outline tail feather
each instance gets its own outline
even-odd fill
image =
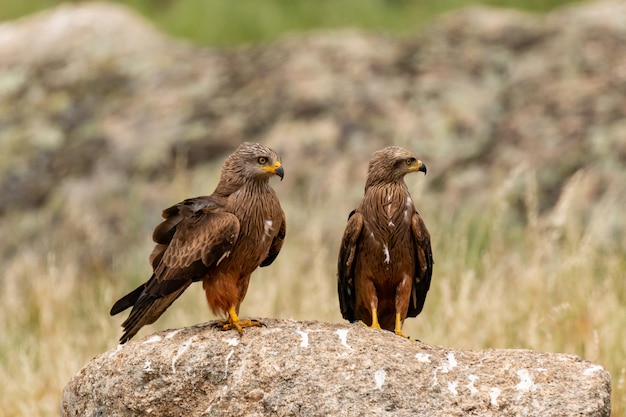
[[[143,326],[154,323],[191,283],[191,280],[174,292],[162,297],[157,297],[144,293],[139,293],[138,298],[134,304],[130,314],[126,320],[122,324],[123,330],[123,334],[120,340],[121,344],[125,343],[133,337]]]
[[[142,293],[145,288],[146,284],[144,283],[134,290],[121,298],[113,305],[110,311],[110,315],[113,316],[135,305],[139,299]]]
[[[120,339],[121,344],[125,343],[129,340],[144,326],[153,322],[162,314],[164,310],[157,313],[154,319],[150,320],[151,317],[155,315],[152,307],[158,299],[148,295],[145,295],[140,298],[134,306],[129,316],[122,324],[124,331]]]

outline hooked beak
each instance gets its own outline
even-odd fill
[[[410,171],[418,171],[423,172],[426,176],[427,171],[427,167],[426,166],[421,160],[417,160],[415,165],[414,165],[410,167],[409,168]]]
[[[270,173],[280,177],[282,182],[282,180],[284,176],[284,170],[280,162],[278,161],[277,160],[273,166],[263,166],[260,168]]]
[[[418,161],[419,168],[418,171],[424,172],[424,175],[426,175],[427,171],[427,166],[419,160]]]
[[[279,162],[275,163],[278,164],[278,167],[275,168],[274,174],[280,177],[281,181],[283,180],[284,174],[284,170],[282,166],[281,166]]]

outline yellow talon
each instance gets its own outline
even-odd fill
[[[402,322],[400,313],[396,313],[395,327],[394,332],[395,334],[404,338],[410,339],[410,337],[403,333],[402,328]]]
[[[237,330],[239,334],[242,334],[242,329],[246,327],[261,327],[262,323],[256,320],[240,320],[237,314],[234,306],[230,306],[228,313],[229,315],[228,320],[224,321],[219,321],[214,325],[221,330],[225,331],[233,329],[233,328]]]
[[[366,327],[379,330],[383,330],[382,329],[378,321],[377,312],[377,308],[372,306],[372,323],[369,327],[364,321],[359,321],[360,324]]]

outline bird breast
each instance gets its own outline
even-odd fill
[[[411,242],[411,218],[414,210],[412,200],[406,193],[402,193],[397,190],[389,189],[377,194],[367,195],[360,208],[364,218],[365,233],[361,248],[373,259],[381,259],[379,264],[385,271],[391,268],[396,260],[410,258],[411,254],[407,243]]]

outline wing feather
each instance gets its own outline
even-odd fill
[[[176,224],[170,223],[156,237],[157,244],[150,257],[154,272],[150,279],[114,304],[111,310],[111,316],[131,307],[131,313],[123,324],[124,332],[119,342],[124,343],[135,335],[140,328],[157,320],[191,283],[202,279],[208,269],[230,254],[239,234],[239,221],[234,214],[222,212],[220,207],[212,204],[203,204],[200,210],[192,213],[190,207],[198,207],[197,201],[187,205],[184,202],[164,211],[169,217],[160,226],[177,216]],[[167,236],[167,243],[157,243],[166,241]]]
[[[286,222],[284,213],[281,208],[281,225],[279,231],[277,235],[272,242],[268,255],[259,266],[263,267],[268,266],[275,260],[279,253],[283,245],[286,232]]]
[[[412,218],[411,227],[414,241],[415,251],[416,265],[410,304],[407,316],[413,317],[417,316],[422,310],[424,305],[427,293],[429,291],[434,263],[429,232],[424,222],[419,213],[415,212]]]
[[[156,227],[153,232],[153,242],[160,244],[168,244],[173,237],[179,223],[184,219],[192,217],[199,211],[204,208],[208,208],[219,209],[219,205],[212,196],[201,196],[187,199],[162,211],[162,216],[165,220]]]
[[[239,233],[239,221],[234,214],[223,212],[215,212],[205,208],[198,212],[193,216],[179,223],[176,231],[162,257],[161,265],[169,269],[182,269],[188,267],[199,260],[207,267],[216,262],[228,251],[232,249]]]
[[[356,254],[359,239],[363,226],[363,216],[354,209],[350,214],[348,220],[343,236],[339,253],[338,268],[338,291],[340,304],[340,308],[343,318],[352,322],[355,320],[355,311],[356,299],[354,275],[354,261]]]

